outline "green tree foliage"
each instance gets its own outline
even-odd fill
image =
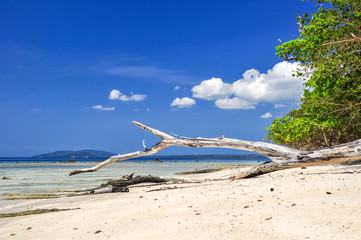
[[[296,75],[304,78],[306,88],[298,106],[283,117],[275,119],[269,130],[267,139],[280,144],[286,144],[299,149],[315,149],[348,142],[361,138],[361,4],[360,0],[311,0],[317,2],[316,12],[297,17],[300,33],[296,39],[286,42],[277,47],[277,55],[281,58],[286,59],[292,57],[301,64]]]

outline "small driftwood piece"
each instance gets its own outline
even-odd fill
[[[112,192],[125,192],[130,190],[126,190],[128,186],[134,185],[142,183],[163,183],[168,181],[165,179],[149,175],[150,176],[138,176],[134,178],[128,180],[118,179],[110,180],[105,184],[103,185],[111,185],[112,187]]]
[[[168,181],[168,180],[161,178],[149,175],[150,176],[138,176],[133,178],[134,172],[133,173],[127,176],[123,176],[122,178],[109,180],[106,184],[101,184],[100,188],[91,190],[90,193],[97,194],[115,192],[129,192],[128,186],[134,185],[142,183],[163,183]]]
[[[190,138],[178,136],[174,137],[155,129],[149,127],[138,122],[132,122],[137,126],[159,137],[162,140],[149,149],[147,148],[143,151],[136,152],[113,156],[101,163],[91,168],[81,169],[72,171],[70,175],[88,172],[93,172],[114,162],[154,154],[170,146],[197,147],[229,148],[250,151],[259,153],[270,159],[270,162],[256,167],[244,173],[240,176],[235,176],[235,178],[245,178],[257,176],[262,174],[284,169],[290,168],[310,166],[361,160],[361,139],[353,142],[312,151],[303,151],[284,146],[263,142],[257,142],[227,138],[223,136],[218,138]]]

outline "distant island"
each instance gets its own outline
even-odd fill
[[[57,151],[49,153],[38,155],[33,156],[33,158],[108,158],[117,154],[113,153],[104,151],[92,150],[81,150],[79,151]]]

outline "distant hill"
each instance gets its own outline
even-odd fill
[[[38,155],[32,156],[35,158],[108,158],[111,156],[115,155],[114,153],[102,151],[92,150],[82,150],[78,151],[57,151],[49,153]]]

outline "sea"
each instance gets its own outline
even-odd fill
[[[257,165],[266,162],[268,159],[261,157],[252,157],[248,159],[243,159],[221,158],[217,159],[213,158],[207,159],[188,158],[184,159],[180,158],[160,158],[160,162],[155,162],[155,157],[149,158],[133,159],[120,162],[116,162],[94,172],[85,173],[69,176],[70,172],[77,169],[88,168],[94,166],[105,159],[94,158],[78,159],[74,158],[75,162],[68,162],[70,158],[40,158],[28,157],[8,158],[0,157],[0,210],[4,207],[25,200],[13,200],[14,197],[32,194],[58,194],[58,196],[67,196],[63,193],[73,192],[96,188],[111,179],[118,178],[135,172],[134,176],[141,175],[149,175],[163,177],[171,176],[177,173],[185,171],[192,171],[211,168],[216,168],[222,166],[246,166]]]

